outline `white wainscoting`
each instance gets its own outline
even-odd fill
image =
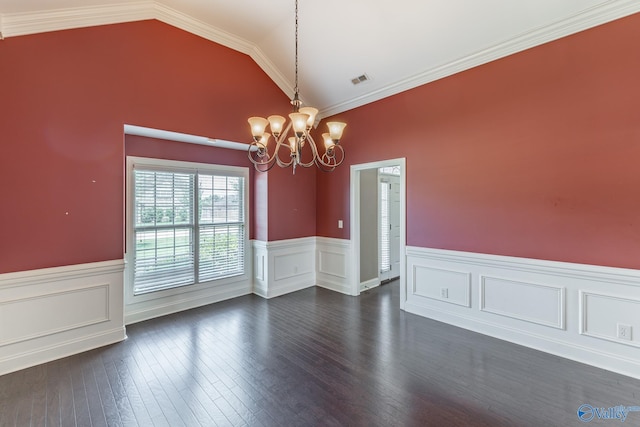
[[[409,312],[547,352],[640,379],[640,271],[634,270],[451,251],[412,247],[407,247],[407,297],[405,309]],[[618,336],[619,324],[631,329],[625,339]]]
[[[250,294],[252,290],[251,278],[249,272],[239,276],[237,276],[155,292],[134,296],[131,288],[128,284],[131,280],[125,280],[125,324],[130,324],[218,302]],[[251,271],[251,266],[247,263],[246,271]]]
[[[316,237],[317,257],[317,286],[348,295],[352,294],[352,280],[351,276],[352,268],[350,268],[351,244],[350,240],[322,237]]]
[[[123,277],[124,261],[118,260],[1,274],[0,277],[0,375],[120,341],[126,338],[123,313]]]
[[[264,298],[272,298],[316,285],[316,244],[315,237],[309,237],[269,242],[259,241],[253,241],[254,259],[254,277],[253,292]]]

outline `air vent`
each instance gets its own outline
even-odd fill
[[[365,74],[363,74],[359,76],[354,78],[351,80],[352,84],[357,85],[359,84],[367,81],[370,80],[368,76]]]

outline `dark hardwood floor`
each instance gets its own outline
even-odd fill
[[[640,381],[518,346],[400,311],[397,280],[353,298],[322,289],[312,288],[270,300],[249,296],[129,326],[127,341],[0,377],[0,426],[421,426],[558,426],[585,425],[577,418],[577,409],[584,403],[599,407],[640,405]],[[630,412],[624,425],[640,425],[640,412]],[[619,425],[619,420],[593,420],[594,425]]]

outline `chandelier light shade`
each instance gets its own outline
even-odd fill
[[[294,96],[291,103],[293,110],[288,116],[289,120],[279,115],[271,115],[267,119],[260,117],[252,117],[248,119],[253,140],[248,151],[248,156],[257,171],[265,172],[269,170],[275,165],[284,168],[292,166],[294,175],[297,165],[307,168],[315,165],[322,171],[332,171],[344,161],[344,151],[340,142],[346,124],[341,122],[327,122],[329,132],[322,134],[324,145],[319,149],[310,133],[315,124],[318,109],[307,106],[303,107],[299,97],[298,78],[298,0],[295,0],[295,81]],[[275,139],[274,149],[270,150],[269,140],[272,134]],[[319,150],[325,150],[322,155]],[[266,132],[268,127],[271,133]]]

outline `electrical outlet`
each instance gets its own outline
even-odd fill
[[[343,220],[338,220],[338,228],[341,229],[343,228]]]
[[[441,298],[448,298],[448,288],[441,288],[440,290],[440,294]]]
[[[632,326],[630,325],[618,323],[617,326],[617,338],[624,340],[628,340],[631,341],[632,339]]]

